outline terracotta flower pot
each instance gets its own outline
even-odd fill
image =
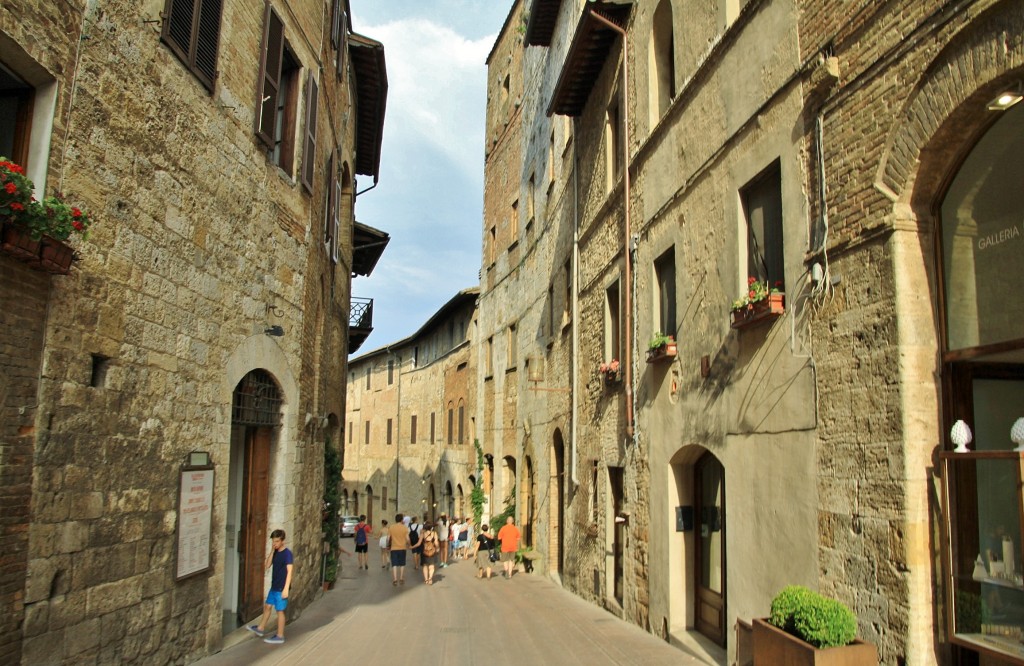
[[[878,664],[877,648],[872,644],[857,640],[850,645],[820,649],[815,647],[769,623],[767,620],[755,618],[753,622],[753,666],[777,666],[783,664],[790,666],[869,666]]]
[[[784,293],[774,293],[762,300],[731,311],[731,328],[740,329],[774,320],[784,313]]]

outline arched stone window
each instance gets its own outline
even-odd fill
[[[648,62],[650,125],[654,127],[667,110],[676,94],[675,81],[675,51],[673,17],[671,0],[661,0],[653,16],[649,43]]]

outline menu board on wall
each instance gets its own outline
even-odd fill
[[[214,472],[212,468],[199,469],[191,468],[181,470],[179,492],[179,507],[178,514],[176,579],[180,580],[187,577],[210,569],[210,542],[213,504]]]

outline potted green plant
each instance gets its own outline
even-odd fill
[[[73,258],[73,250],[64,242],[75,233],[86,238],[92,221],[86,212],[65,202],[60,194],[46,197],[41,201],[36,201],[33,195],[34,186],[22,167],[0,156],[0,220],[3,224],[1,249],[11,256],[54,273],[67,274]]]
[[[769,286],[768,282],[759,281],[755,276],[749,276],[746,295],[732,303],[731,312],[731,324],[732,328],[738,329],[759,323],[772,320],[784,313],[785,294],[782,290],[783,285],[781,281],[776,281],[773,286]]]
[[[677,344],[672,335],[667,334],[657,331],[653,335],[648,344],[647,357],[646,356],[647,363],[654,363],[673,358],[677,355]]]
[[[863,666],[879,663],[875,645],[856,639],[857,621],[852,611],[840,602],[823,596],[803,586],[788,586],[778,593],[772,602],[770,618],[753,620],[753,653],[755,666],[782,664],[793,666]]]

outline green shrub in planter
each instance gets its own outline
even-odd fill
[[[855,640],[857,625],[856,617],[850,609],[840,602],[827,598],[802,586],[789,586],[781,591],[772,602],[770,622],[774,625],[816,647],[823,648],[847,645]]]

